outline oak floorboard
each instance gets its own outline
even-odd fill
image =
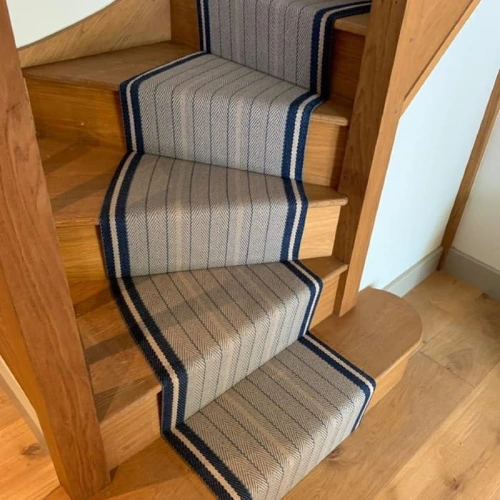
[[[445,499],[472,498],[468,496],[464,496],[483,468],[489,464],[490,460],[499,464],[499,433],[498,418],[500,414],[500,399],[497,394],[500,383],[500,364],[497,364],[482,381],[456,409],[433,435],[405,465],[375,500],[383,500],[387,498],[405,498],[406,492],[412,491],[412,497],[416,499],[441,498]],[[489,482],[493,490],[499,486],[497,481]],[[432,483],[426,480],[429,476],[436,476]]]
[[[0,465],[1,469],[0,480],[0,499],[7,500],[42,499],[59,485],[55,470],[48,452],[42,448],[34,435],[20,415],[19,411],[4,392],[0,390]]]
[[[465,313],[460,320],[453,322],[445,328],[422,349],[425,354],[473,386],[479,385],[482,381],[500,361],[500,305],[491,299],[477,302],[480,312],[474,312]],[[490,300],[495,305],[489,304]]]
[[[308,497],[317,500],[339,498],[372,499],[412,456],[432,434],[436,429],[470,392],[471,388],[463,384],[461,380],[433,361],[418,352],[409,363],[408,369],[401,383],[367,414],[361,426],[291,491],[286,500],[301,500]]]

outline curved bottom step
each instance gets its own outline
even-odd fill
[[[377,388],[371,402],[370,408],[381,399],[395,386],[402,376],[408,360],[420,345],[422,328],[420,318],[413,308],[402,299],[383,291],[368,289],[360,294],[357,308],[341,318],[331,316],[313,329],[313,334],[376,380]],[[112,483],[95,498],[110,498],[123,495],[136,495],[145,498],[158,498],[167,499],[181,498],[186,499],[213,498],[212,494],[197,475],[163,439],[159,439],[125,462],[114,471]]]

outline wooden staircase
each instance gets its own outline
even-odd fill
[[[98,222],[104,194],[125,148],[117,90],[121,81],[148,69],[199,50],[196,1],[170,0],[171,35],[160,37],[161,42],[69,60],[61,59],[77,56],[65,50],[44,60],[61,61],[23,69],[32,108],[27,100],[4,0],[0,0],[0,39],[3,49],[0,59],[0,123],[5,133],[0,134],[1,169],[0,224],[5,234],[0,256],[0,353],[35,407],[60,480],[72,498],[125,498],[208,498],[212,495],[197,476],[160,436],[159,403],[160,385],[132,339],[112,297],[104,270]],[[408,360],[420,342],[421,321],[407,302],[383,291],[358,289],[399,117],[480,0],[460,0],[438,8],[413,0],[394,2],[373,0],[371,14],[341,19],[335,25],[331,67],[331,98],[314,112],[308,132],[304,176],[310,207],[299,255],[325,282],[312,327],[313,333],[378,381],[371,408],[402,378]],[[103,33],[101,22],[107,15],[105,11],[92,21],[92,33]],[[78,36],[78,27],[71,27],[59,41]],[[123,47],[116,39],[116,26],[106,46]],[[314,486],[314,473],[303,480],[302,487]],[[95,43],[92,48],[79,54],[96,54]],[[36,56],[36,46],[29,48],[29,58]],[[35,140],[31,112],[38,132]]]
[[[61,254],[67,275],[91,381],[108,466],[110,470],[121,466],[106,495],[120,493],[131,469],[142,469],[156,460],[162,467],[154,467],[161,485],[156,493],[162,498],[199,497],[210,493],[186,467],[178,456],[160,439],[159,402],[161,386],[131,336],[111,293],[105,271],[99,232],[99,215],[105,193],[118,164],[126,149],[118,95],[118,84],[132,76],[192,53],[196,44],[187,30],[176,40],[30,68],[24,71],[36,125],[38,140],[57,230]],[[332,257],[340,211],[349,200],[337,192],[347,139],[352,108],[358,82],[369,15],[359,15],[337,21],[332,58],[332,98],[314,111],[308,134],[304,171],[305,187],[310,204],[299,256],[324,281],[324,289],[312,322],[313,332],[376,379],[378,386],[373,405],[394,386],[403,374],[406,363],[420,341],[420,325],[418,317],[403,301],[383,292],[372,290],[362,293],[358,309],[340,319],[332,313],[339,279],[348,266]],[[401,337],[394,343],[394,335]]]

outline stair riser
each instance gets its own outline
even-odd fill
[[[76,282],[84,280],[98,280],[106,278],[106,274],[99,230],[98,226],[87,225],[89,226],[80,226],[58,227],[57,230],[61,254],[69,282]],[[307,216],[299,254],[299,259],[305,259],[328,256],[332,255],[336,232],[341,206],[321,206],[309,208]]]
[[[335,29],[332,44],[332,58],[331,93],[354,101],[365,42],[365,37]],[[199,36],[197,6],[196,0],[171,0],[172,40],[189,46],[196,50],[200,47]]]
[[[109,468],[113,469],[160,437],[160,412],[159,407],[160,387],[153,375],[147,380],[143,380],[139,383],[152,386],[142,400],[138,401],[133,405],[129,405],[121,412],[115,413],[112,418],[108,418],[101,422],[101,430]],[[338,284],[339,276],[324,279],[324,287],[311,323],[311,327],[315,326],[332,314],[334,300]],[[138,350],[133,355],[143,356]]]
[[[332,72],[331,79],[331,89],[332,95],[340,96],[353,102],[356,94],[365,42],[365,37],[356,34],[335,30],[334,32],[333,47],[331,63]]]
[[[35,79],[27,77],[27,84],[38,134],[42,136],[50,136],[68,139],[82,139],[97,145],[103,145],[126,150],[118,92],[108,89],[85,87]],[[335,183],[338,178],[343,159],[348,127],[315,119],[315,114],[313,114],[308,133],[304,165],[304,181],[316,184],[335,187]]]

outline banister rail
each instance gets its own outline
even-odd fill
[[[0,152],[0,354],[16,378],[35,409],[57,472],[62,484],[72,499],[86,499],[104,487],[109,477],[86,364],[68,286],[61,261],[51,208],[41,163],[29,101],[20,67],[5,0],[0,1]]]
[[[377,211],[400,117],[438,61],[478,4],[480,0],[459,0],[452,2],[436,2],[432,0],[372,0],[372,6],[359,79],[340,182],[338,190],[349,198],[349,203],[341,212],[334,253],[335,257],[349,264],[349,269],[342,275],[339,285],[335,308],[338,314],[343,315],[355,306]]]

